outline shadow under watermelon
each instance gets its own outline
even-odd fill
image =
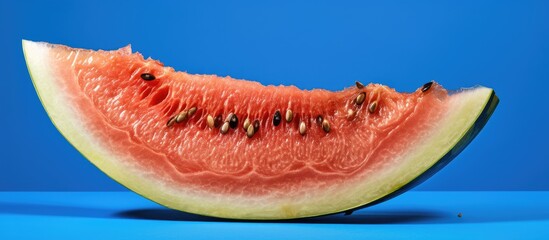
[[[445,218],[445,214],[427,210],[407,210],[385,211],[366,211],[356,212],[351,215],[338,214],[316,217],[298,219],[284,220],[243,220],[225,219],[198,215],[169,209],[152,208],[146,209],[139,209],[121,212],[117,213],[117,217],[148,220],[181,221],[216,222],[232,222],[265,223],[293,223],[316,224],[409,224],[432,223]]]
[[[355,211],[352,215],[338,214],[310,218],[276,221],[257,221],[224,219],[187,213],[160,207],[151,207],[128,209],[124,210],[113,208],[106,208],[87,206],[44,204],[0,201],[0,215],[6,214],[36,216],[65,217],[107,219],[120,219],[154,221],[223,222],[270,223],[328,224],[390,224],[413,225],[448,224],[509,222],[518,221],[540,221],[549,220],[549,212],[525,205],[520,209],[515,208],[511,211],[503,211],[499,205],[491,207],[484,204],[479,204],[474,208],[461,207],[464,211],[462,217],[457,216],[458,212],[450,212],[451,209],[445,210],[425,208],[402,208],[394,207],[377,209],[372,208]]]

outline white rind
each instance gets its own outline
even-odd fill
[[[123,162],[132,162],[128,157],[109,147],[109,143],[94,135],[89,126],[84,124],[82,112],[72,107],[70,98],[63,93],[65,86],[61,85],[53,72],[54,67],[48,65],[52,56],[51,45],[23,40],[23,47],[28,68],[41,101],[53,123],[68,141],[96,166],[112,178],[137,193],[168,207],[194,213],[219,217],[247,219],[281,219],[322,215],[354,208],[374,201],[393,192],[411,181],[432,166],[456,145],[473,126],[491,97],[492,89],[480,87],[458,93],[451,96],[451,104],[448,113],[429,134],[425,136],[423,141],[398,159],[393,160],[391,165],[355,183],[348,183],[312,193],[300,199],[288,199],[280,198],[280,200],[260,203],[256,200],[229,196],[222,198],[214,195],[200,194],[190,189],[176,189]]]

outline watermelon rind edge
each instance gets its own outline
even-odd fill
[[[47,67],[43,61],[47,59],[29,59],[27,48],[31,47],[35,50],[41,48],[37,45],[46,43],[39,43],[23,40],[22,44],[25,58],[32,81],[40,100],[52,122],[62,135],[84,156],[94,165],[113,179],[129,189],[155,202],[168,207],[200,215],[236,219],[249,219],[262,220],[287,219],[313,217],[343,212],[350,213],[358,209],[374,205],[383,202],[399,195],[424,181],[444,167],[468,145],[484,126],[492,114],[499,101],[493,90],[488,88],[478,87],[461,91],[452,95],[469,94],[478,92],[477,96],[472,96],[471,105],[483,105],[482,109],[474,107],[475,111],[462,111],[471,115],[466,118],[474,122],[463,129],[459,129],[460,136],[452,147],[448,149],[442,157],[432,163],[430,167],[426,168],[413,178],[402,180],[385,192],[374,197],[364,203],[334,211],[323,211],[319,209],[318,214],[283,213],[270,215],[255,215],[248,213],[239,213],[238,211],[223,209],[223,205],[210,207],[197,200],[181,205],[177,202],[172,200],[170,195],[161,192],[154,183],[131,176],[131,171],[126,171],[123,167],[105,162],[105,157],[110,156],[103,153],[94,151],[93,146],[86,146],[87,142],[82,134],[78,132],[78,128],[70,125],[71,123],[62,122],[67,120],[59,119],[59,113],[58,106],[52,106],[53,100],[44,99],[43,93],[52,89],[45,89],[53,86],[37,85],[37,77],[46,78],[53,76],[37,76],[36,72],[49,74]],[[200,211],[188,206],[201,207]],[[62,109],[68,112],[72,110]],[[212,211],[203,211],[208,209]]]

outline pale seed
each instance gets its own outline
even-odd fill
[[[243,127],[246,132],[248,128],[251,124],[249,118],[246,118],[243,124]]]
[[[229,115],[225,118],[225,122],[227,122],[231,121],[232,117],[233,119],[234,113],[229,113]]]
[[[299,131],[301,135],[305,135],[307,128],[306,130],[306,126],[305,122],[301,121],[303,122],[300,122],[299,129]]]
[[[214,118],[210,115],[207,115],[207,124],[209,128],[214,128],[214,124],[215,122]]]
[[[329,120],[324,119],[322,122],[322,126],[323,130],[327,133],[330,132],[331,129],[330,124],[328,121]]]
[[[172,127],[176,122],[176,116],[172,116],[168,121],[166,125],[168,126],[166,127]]]
[[[188,115],[189,117],[193,115],[195,115],[193,114],[197,111],[197,107],[193,107],[188,110]]]
[[[255,133],[254,126],[250,125],[249,125],[246,132],[247,137],[249,138],[253,137],[253,136]]]
[[[362,92],[356,97],[355,102],[357,105],[361,105],[364,102],[366,95],[364,92]]]
[[[293,114],[292,110],[288,109],[287,110],[285,116],[286,123],[287,122],[291,122],[293,118]]]
[[[377,107],[377,101],[373,101],[372,104],[371,102],[368,108],[368,110],[370,113],[374,113],[376,111]]]
[[[229,128],[229,122],[224,122],[221,127],[220,130],[221,133],[224,134],[228,132]]]
[[[188,116],[188,112],[189,111],[185,110],[183,111],[179,114],[176,117],[176,123],[180,123],[186,120]]]

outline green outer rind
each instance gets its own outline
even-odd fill
[[[344,213],[346,215],[350,215],[355,211],[385,202],[406,192],[424,182],[435,174],[447,165],[466,148],[479,133],[486,124],[495,110],[499,102],[499,98],[496,96],[495,91],[492,90],[489,99],[478,118],[470,128],[464,133],[462,137],[453,148],[448,151],[445,155],[434,164],[414,179],[401,187],[396,189],[392,192],[372,202],[350,209],[332,213],[306,217],[304,218],[311,218],[332,215]]]
[[[410,190],[428,179],[447,165],[468,146],[479,133],[485,125],[495,110],[499,102],[499,98],[496,95],[494,90],[492,93],[487,103],[482,112],[471,128],[467,131],[457,144],[438,161],[415,179],[389,194],[379,199],[372,202],[356,208],[345,211],[342,211],[349,215],[354,211],[381,203],[391,199],[405,192]]]
[[[459,141],[441,158],[433,162],[433,164],[420,174],[406,182],[401,182],[390,189],[394,189],[376,197],[371,200],[362,202],[367,204],[358,204],[341,211],[342,207],[335,211],[321,211],[317,214],[312,213],[299,215],[288,215],[280,214],[269,217],[252,217],[234,211],[239,207],[228,208],[217,206],[208,206],[203,203],[192,205],[201,209],[191,209],[187,207],[181,207],[177,199],[171,200],[167,197],[174,196],[169,194],[165,194],[151,188],[153,182],[148,183],[131,176],[131,173],[121,168],[115,162],[109,167],[103,160],[98,158],[105,157],[103,152],[96,153],[87,148],[79,149],[77,145],[82,146],[82,139],[77,136],[76,140],[68,138],[67,134],[73,137],[68,131],[74,132],[75,129],[66,129],[66,125],[64,131],[58,126],[45,101],[42,97],[37,86],[30,66],[28,66],[30,74],[39,97],[54,125],[71,144],[94,165],[113,179],[133,191],[151,200],[168,207],[207,216],[241,219],[271,220],[278,219],[304,218],[331,214],[341,212],[350,212],[356,209],[372,205],[389,199],[396,196],[422,182],[444,166],[467,145],[483,126],[494,109],[497,103],[497,98],[491,89],[491,97],[486,102],[481,115],[480,113],[469,128],[464,128],[469,130],[462,133]],[[23,42],[23,48],[27,64],[29,64],[27,53],[25,50],[25,42]],[[186,202],[193,202],[197,203],[198,198],[194,198]],[[127,182],[131,180],[137,181],[137,183]],[[159,195],[153,197],[152,193]],[[320,209],[317,206],[313,209]],[[249,211],[241,208],[241,210]]]

